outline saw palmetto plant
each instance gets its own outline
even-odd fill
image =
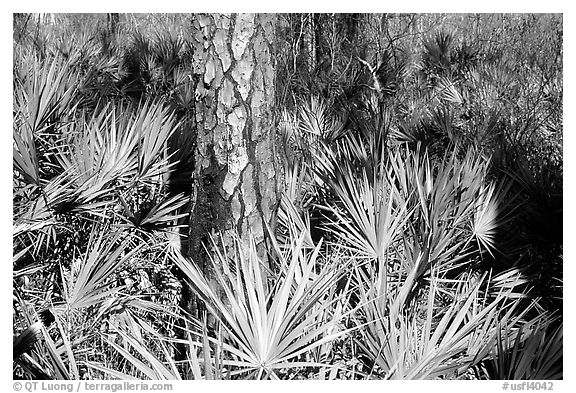
[[[262,270],[262,262],[258,256],[253,242],[248,250],[244,249],[239,239],[235,239],[235,246],[230,255],[218,251],[213,262],[216,285],[210,283],[193,263],[176,254],[176,263],[184,271],[224,330],[230,345],[222,349],[230,351],[231,359],[223,361],[225,365],[234,368],[230,375],[245,374],[259,379],[266,378],[277,379],[280,372],[293,367],[317,367],[321,365],[317,360],[305,357],[316,348],[347,333],[347,329],[342,329],[339,324],[343,316],[338,311],[337,304],[343,301],[343,295],[335,295],[336,283],[341,277],[342,267],[338,268],[330,261],[321,261],[319,255],[321,243],[312,250],[304,249],[305,234],[301,234],[286,250],[276,249],[280,271],[276,274]],[[218,295],[219,290],[224,296]]]

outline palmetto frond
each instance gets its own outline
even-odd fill
[[[112,335],[103,335],[103,339],[131,365],[135,368],[142,378],[154,380],[179,380],[192,378],[196,380],[225,379],[230,379],[230,366],[224,363],[224,353],[235,349],[228,344],[223,343],[221,337],[215,338],[208,336],[206,324],[195,322],[195,326],[199,324],[202,334],[187,332],[187,339],[184,343],[188,349],[188,357],[185,362],[189,367],[191,375],[182,374],[182,364],[175,361],[171,354],[172,346],[178,341],[166,339],[140,318],[137,322],[138,329],[144,330],[156,340],[155,348],[151,348],[143,344],[141,339],[125,328],[113,328],[111,332],[121,338],[125,345],[118,345]],[[100,363],[90,361],[85,363],[88,367],[119,379],[133,379],[133,375],[106,366]]]
[[[390,129],[390,138],[398,142],[405,143],[417,143],[419,142],[423,144],[428,143],[429,136],[426,127],[425,127],[428,120],[428,112],[423,102],[421,107],[413,107],[402,117],[397,120],[395,125]]]
[[[176,32],[166,28],[165,30],[156,32],[151,48],[152,53],[153,53],[165,76],[171,75],[181,61],[180,55],[184,48],[185,42],[181,35]]]
[[[555,318],[545,315],[523,323],[518,329],[513,329],[509,326],[504,326],[498,335],[491,352],[493,356],[483,364],[481,369],[484,375],[492,379],[523,380],[554,380],[562,377],[563,346],[563,323],[556,327]]]
[[[401,194],[409,200],[409,205],[415,209],[412,222],[414,233],[422,244],[428,242],[432,252],[432,258],[438,265],[451,260],[446,266],[458,267],[454,262],[455,255],[459,254],[463,256],[469,252],[467,246],[473,239],[477,240],[479,248],[492,254],[496,248],[495,237],[496,231],[511,217],[502,213],[510,201],[504,202],[504,195],[508,195],[510,183],[502,182],[497,185],[486,180],[487,162],[480,156],[471,152],[459,159],[455,153],[447,153],[441,164],[432,164],[427,153],[422,154],[419,150],[413,153],[399,150],[390,156],[390,163],[394,170],[395,178]]]
[[[520,318],[514,315],[516,304],[509,305],[507,292],[500,292],[493,300],[482,293],[481,287],[489,283],[485,276],[467,278],[457,283],[457,288],[447,306],[442,305],[441,279],[433,273],[428,287],[423,291],[418,285],[418,274],[420,270],[420,263],[426,259],[424,251],[413,264],[413,268],[407,276],[390,282],[386,293],[382,293],[372,282],[372,274],[367,274],[358,269],[357,276],[363,318],[369,322],[365,328],[361,329],[363,340],[358,342],[359,347],[370,363],[374,364],[372,372],[380,372],[385,379],[429,379],[447,375],[457,375],[474,365],[479,364],[498,335],[502,324],[513,327]]]
[[[44,131],[48,128],[55,125],[69,115],[78,88],[79,76],[72,68],[73,58],[65,62],[58,58],[46,59],[43,63],[31,54],[21,65],[24,69],[20,78],[15,78],[14,93],[14,111],[18,123],[22,122],[22,126],[27,128],[33,134]]]
[[[14,122],[13,141],[14,145],[13,150],[13,155],[14,169],[19,172],[23,180],[27,184],[32,184],[39,185],[40,181],[40,172],[36,147],[36,144],[32,128],[26,127],[16,127],[16,121]]]
[[[498,209],[498,200],[495,191],[494,185],[493,184],[483,190],[484,192],[478,196],[478,202],[477,202],[472,225],[472,231],[481,248],[483,248],[491,254],[493,249],[495,248],[496,232],[498,225],[499,212]]]
[[[165,230],[171,228],[176,227],[176,221],[180,218],[187,216],[188,213],[178,213],[183,206],[190,200],[185,194],[177,194],[167,199],[158,201],[147,206],[138,206],[135,211],[125,200],[120,194],[119,198],[123,208],[124,214],[120,215],[123,220],[129,223],[133,227],[149,231],[160,230]]]
[[[451,68],[451,52],[453,40],[453,36],[450,32],[440,31],[433,36],[429,37],[424,42],[424,48],[422,64],[424,71],[438,75],[442,75],[450,72]]]
[[[186,110],[190,110],[194,107],[195,99],[195,86],[192,80],[191,72],[183,67],[175,67],[173,73],[173,77],[175,89],[175,98],[179,106]]]
[[[436,88],[437,94],[440,99],[450,103],[458,105],[462,104],[463,100],[462,96],[457,89],[455,84],[451,80],[446,77],[441,77],[438,81]]]
[[[178,368],[169,354],[169,350],[164,342],[158,339],[157,344],[160,348],[160,354],[156,353],[142,344],[141,340],[136,337],[132,332],[121,329],[115,329],[114,333],[122,339],[125,344],[123,346],[116,343],[113,337],[108,337],[104,336],[103,339],[107,344],[124,358],[137,372],[142,379],[161,380],[181,380],[182,378]],[[83,363],[92,369],[99,371],[114,378],[132,380],[134,376],[92,361],[88,361]]]
[[[342,120],[329,111],[329,108],[325,101],[313,96],[310,100],[302,103],[299,107],[297,117],[292,119],[290,115],[286,114],[284,119],[286,139],[290,141],[300,149],[305,150],[317,145],[318,141],[322,140],[331,143],[335,141],[345,133],[344,124]]]
[[[118,268],[129,261],[134,254],[139,251],[140,247],[134,245],[132,240],[119,232],[109,233],[105,230],[93,230],[85,253],[72,263],[71,270],[68,274],[63,273],[63,281],[65,285],[65,294],[66,308],[71,310],[84,308],[96,305],[113,296],[119,289],[113,286],[114,282],[110,280]]]
[[[292,239],[300,238],[300,236],[304,236],[304,240],[303,247],[314,248],[314,243],[312,239],[310,223],[310,218],[307,210],[296,207],[290,198],[287,194],[283,194],[281,198],[279,211],[278,212],[278,223],[277,234],[278,240],[283,247],[291,247]]]
[[[47,59],[43,62],[30,54],[20,66],[20,74],[14,76],[14,104],[13,155],[14,169],[19,173],[26,184],[35,184],[39,186],[47,149],[43,140],[52,138],[72,115],[76,104],[74,100],[78,88],[79,76],[72,66],[73,60],[63,61],[57,58]]]
[[[340,316],[329,313],[337,299],[333,291],[342,272],[328,263],[317,273],[320,244],[312,251],[307,251],[303,248],[304,236],[287,251],[278,255],[284,268],[279,276],[275,278],[276,284],[271,286],[263,273],[253,240],[249,249],[245,250],[237,237],[233,255],[225,254],[218,250],[212,262],[223,298],[216,295],[216,291],[194,263],[178,254],[174,256],[176,264],[181,268],[197,289],[208,308],[221,322],[236,348],[232,353],[235,360],[226,362],[238,369],[231,374],[248,373],[257,378],[277,378],[277,370],[284,368],[314,366],[314,362],[298,362],[298,357],[343,334],[338,331],[330,332],[338,323]]]
[[[376,174],[370,181],[366,172],[361,171],[358,176],[349,165],[342,165],[338,170],[335,181],[330,185],[338,197],[341,203],[341,207],[333,206],[324,206],[334,214],[335,218],[329,225],[329,230],[347,246],[364,257],[372,259],[383,258],[387,250],[399,237],[411,213],[404,202],[391,184],[387,173]]]
[[[461,160],[455,154],[447,155],[442,164],[432,164],[427,154],[419,149],[415,152],[400,148],[390,151],[385,172],[377,166],[369,176],[363,166],[355,167],[345,155],[340,155],[339,164],[332,150],[324,149],[319,151],[327,151],[322,173],[332,173],[332,178],[323,179],[340,202],[326,207],[335,216],[329,226],[335,237],[359,254],[367,258],[382,257],[393,243],[403,238],[404,231],[408,230],[413,241],[406,244],[404,250],[411,250],[417,254],[419,249],[429,246],[432,260],[448,269],[454,269],[464,262],[470,255],[469,243],[475,238],[481,249],[492,253],[495,248],[495,234],[506,218],[497,210],[503,207],[503,195],[507,194],[508,184],[502,183],[497,187],[489,183],[485,186],[487,165],[480,157],[470,153]],[[354,152],[355,157],[363,157]],[[338,144],[332,148],[338,150]]]

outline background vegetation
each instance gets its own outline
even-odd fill
[[[212,278],[179,247],[189,232],[190,182],[195,143],[194,107],[199,80],[192,72],[191,15],[70,14],[47,16],[14,14],[13,267],[14,378],[57,379],[137,378],[142,379],[557,379],[563,376],[562,262],[562,16],[545,14],[278,14],[275,51],[277,129],[285,182],[275,227],[269,227],[268,265],[263,264],[254,244],[243,244],[239,238],[225,246],[213,236]],[[181,298],[192,291],[198,298],[198,312],[192,316],[180,308]]]

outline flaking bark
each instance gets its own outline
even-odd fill
[[[233,232],[237,232],[247,245],[249,233],[254,237],[260,256],[266,258],[264,245],[266,234],[265,222],[271,225],[279,199],[279,167],[275,145],[276,134],[274,124],[274,60],[273,56],[274,16],[258,14],[205,14],[195,16],[193,22],[194,32],[194,73],[198,79],[196,94],[196,138],[194,184],[196,191],[196,199],[191,216],[191,227],[189,253],[207,271],[207,261],[202,244],[208,244],[209,234],[222,234],[225,245],[229,245]]]

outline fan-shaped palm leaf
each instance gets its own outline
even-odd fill
[[[111,276],[136,253],[140,250],[141,246],[134,246],[131,239],[124,236],[119,232],[109,233],[102,228],[92,231],[86,252],[82,257],[73,263],[68,277],[62,277],[65,283],[66,305],[68,309],[78,309],[96,305],[113,295],[119,289],[112,286]]]
[[[328,334],[338,323],[340,316],[329,314],[333,304],[338,300],[331,289],[336,287],[336,283],[342,272],[329,264],[321,268],[319,274],[315,273],[320,244],[310,253],[302,248],[303,240],[302,236],[287,255],[280,254],[281,264],[285,269],[276,280],[276,285],[270,287],[265,278],[252,240],[249,250],[244,250],[240,240],[236,237],[234,255],[223,254],[218,250],[212,262],[216,273],[216,279],[223,294],[222,300],[200,270],[195,265],[178,254],[174,255],[176,264],[181,268],[197,289],[209,309],[222,323],[235,347],[231,354],[238,360],[224,360],[224,363],[238,368],[231,374],[248,373],[257,378],[277,378],[277,369],[312,366],[317,363],[295,361],[301,355],[346,333],[337,331]]]

